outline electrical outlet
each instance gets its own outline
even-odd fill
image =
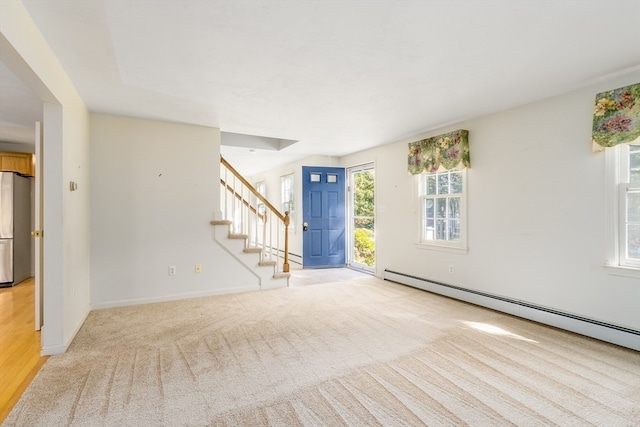
[[[176,266],[169,266],[169,275],[172,276],[176,275],[177,273]]]
[[[202,265],[200,264],[195,264],[195,273],[202,273]]]
[[[453,265],[449,265],[449,270],[448,268],[449,274],[454,274],[454,269]]]

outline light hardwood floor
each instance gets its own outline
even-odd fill
[[[3,422],[24,391],[47,359],[40,356],[40,333],[35,331],[34,306],[34,296],[35,284],[32,277],[11,288],[0,288],[0,423]]]

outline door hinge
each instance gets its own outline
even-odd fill
[[[36,237],[43,237],[44,233],[44,231],[42,230],[33,230],[35,231],[31,231],[31,236]]]

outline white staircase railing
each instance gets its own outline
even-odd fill
[[[288,258],[288,230],[290,221],[289,212],[281,213],[265,198],[239,173],[221,156],[220,162],[221,166],[220,174],[222,215],[224,220],[230,221],[230,234],[246,236],[246,249],[261,252],[261,263],[274,263],[276,273],[288,273],[290,269]]]

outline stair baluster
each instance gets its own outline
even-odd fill
[[[290,270],[288,258],[289,254],[288,229],[290,221],[289,212],[282,213],[277,209],[265,198],[239,173],[221,156],[220,161],[221,165],[220,182],[222,191],[221,198],[223,217],[223,221],[212,221],[212,224],[229,224],[229,234],[246,236],[245,243],[245,252],[258,252],[260,256],[259,265],[275,265],[275,272],[274,277],[287,277]],[[259,203],[265,206],[265,212],[260,212],[258,208]]]

